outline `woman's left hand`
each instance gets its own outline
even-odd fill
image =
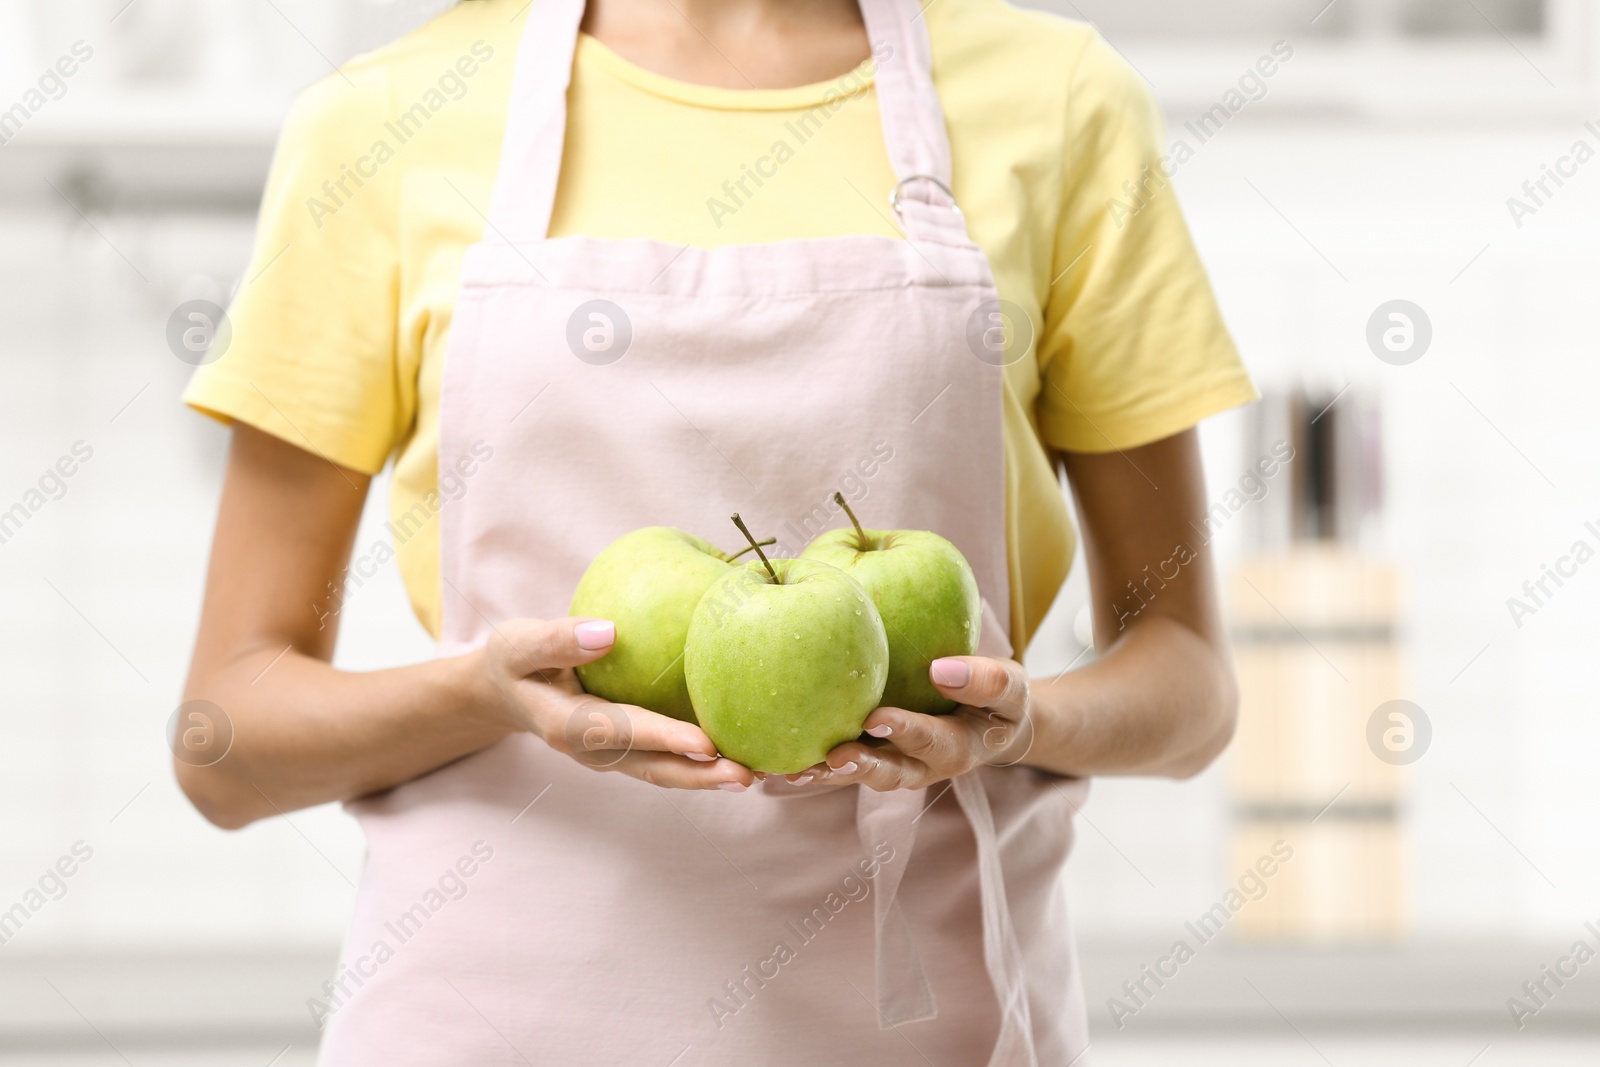
[[[971,656],[941,658],[932,662],[929,675],[937,690],[961,705],[950,715],[928,715],[891,707],[879,707],[864,721],[864,731],[882,741],[872,744],[852,740],[831,750],[825,762],[786,778],[798,787],[859,784],[878,791],[921,788],[958,776],[982,764],[1008,766],[1023,760],[1034,740],[1029,681],[1022,665],[1008,659]]]

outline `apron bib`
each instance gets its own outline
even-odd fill
[[[324,1065],[589,1064],[954,1064],[998,1067],[1067,1064],[1084,1048],[1086,1028],[1060,877],[1086,784],[1023,768],[986,768],[931,790],[880,794],[854,786],[801,797],[664,790],[618,774],[599,774],[521,734],[389,792],[349,804],[368,836],[368,857],[322,1046]],[[845,523],[830,501],[841,486],[857,486],[868,526],[936,530],[967,555],[985,601],[983,654],[1009,655],[1001,367],[973,355],[967,324],[996,294],[988,262],[949,195],[950,153],[924,26],[912,0],[862,0],[903,239],[861,235],[700,250],[645,240],[547,239],[564,144],[566,99],[583,0],[534,0],[522,39],[502,157],[483,242],[467,251],[445,369],[440,434],[440,483],[466,486],[440,513],[444,656],[478,647],[505,618],[562,618],[587,563],[614,538],[644,525],[670,525],[734,546],[733,511],[792,556],[818,531]]]

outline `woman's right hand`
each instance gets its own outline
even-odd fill
[[[523,619],[501,623],[487,642],[483,656],[492,701],[510,726],[538,735],[552,748],[597,771],[617,771],[664,788],[746,790],[758,776],[744,765],[718,756],[715,745],[699,726],[635,706],[613,703],[584,692],[572,668],[598,660],[611,651],[615,640],[615,625],[607,620],[567,618],[550,621]]]

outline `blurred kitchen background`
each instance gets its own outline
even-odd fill
[[[1084,813],[1068,888],[1081,941],[1096,1064],[1593,1064],[1600,1059],[1600,734],[1600,419],[1595,307],[1600,293],[1600,9],[1593,0],[1057,0],[1041,5],[1095,23],[1151,84],[1187,157],[1175,181],[1231,326],[1267,400],[1205,426],[1211,514],[1197,538],[1217,546],[1245,691],[1241,733],[1228,757],[1193,783],[1100,780]],[[167,346],[168,317],[188,299],[226,300],[247,260],[257,199],[278,126],[296,90],[450,4],[375,0],[0,0],[0,109],[11,106],[77,41],[93,48],[64,91],[0,133],[0,510],[10,507],[78,445],[76,472],[0,544],[0,910],[11,906],[76,847],[75,874],[0,945],[0,1064],[310,1064],[317,1037],[306,1003],[331,973],[363,855],[355,823],[332,806],[224,834],[199,818],[172,782],[165,740],[192,641],[227,435],[177,402],[189,369]],[[346,607],[340,664],[365,669],[430,655],[392,566]],[[1083,576],[1077,573],[1029,656],[1037,674],[1086,663]],[[1293,49],[1269,78],[1229,91],[1278,41]],[[363,542],[383,536],[371,508]]]

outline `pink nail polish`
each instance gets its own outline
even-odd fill
[[[721,782],[717,784],[717,788],[727,791],[737,793],[744,792],[748,788],[744,784],[733,781]]]
[[[814,780],[815,776],[810,773],[804,773],[792,783],[797,786],[806,784]]]
[[[881,738],[889,737],[892,733],[892,727],[888,725],[880,725],[867,729],[865,732],[874,737]]]
[[[843,775],[847,775],[855,773],[858,768],[857,762],[850,761],[845,764],[832,769],[836,774]]]
[[[970,666],[962,660],[951,658],[934,659],[930,666],[930,677],[935,684],[950,688],[961,688],[969,683],[971,675]]]
[[[579,623],[575,628],[575,635],[580,649],[587,651],[609,648],[615,641],[615,624],[607,620],[596,620]]]
[[[706,755],[702,753],[694,752],[687,752],[682,754],[692,760],[699,762],[711,762],[715,761],[717,757],[713,755]]]

